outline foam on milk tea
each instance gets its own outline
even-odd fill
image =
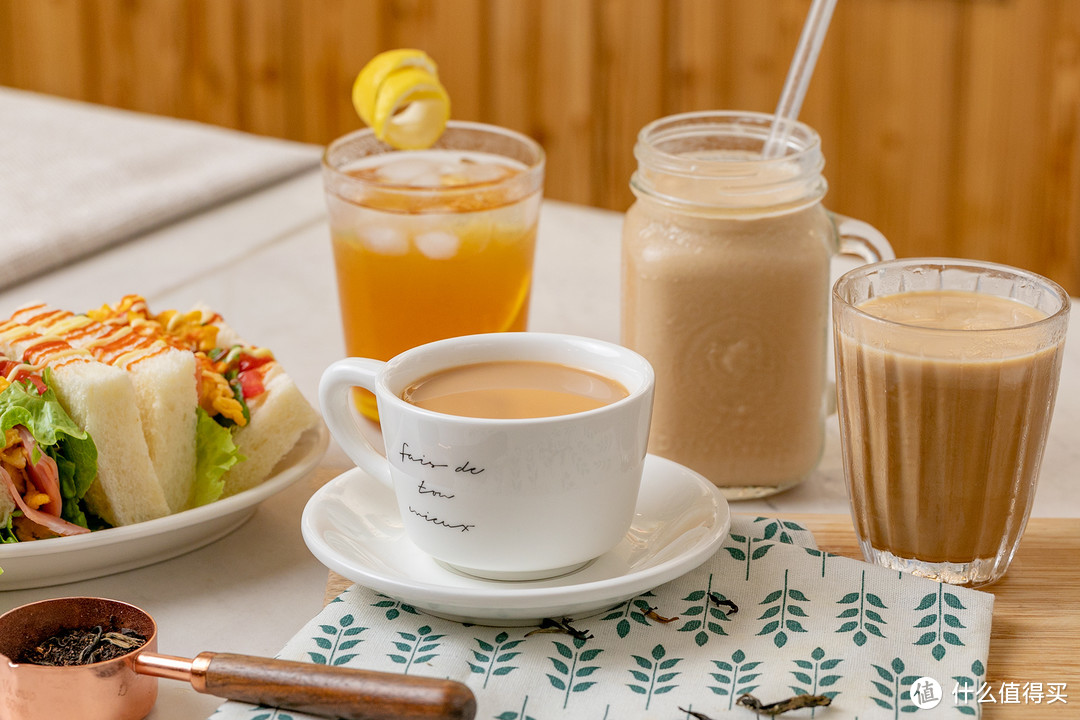
[[[422,378],[404,390],[402,399],[421,408],[446,414],[478,418],[517,419],[556,416],[583,412],[610,404],[628,396],[628,390],[616,381],[592,372],[555,363],[532,361],[494,361],[453,367]]]

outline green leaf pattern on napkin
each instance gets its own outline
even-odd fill
[[[581,638],[574,638],[569,644],[557,641],[552,641],[559,657],[548,657],[556,674],[548,673],[547,677],[552,687],[564,693],[562,707],[565,709],[569,703],[571,694],[585,692],[596,684],[593,680],[580,680],[591,676],[600,666],[592,663],[603,650],[602,648],[583,649],[587,641]]]
[[[744,564],[745,568],[745,580],[749,582],[751,574],[751,567],[754,562],[765,557],[774,544],[763,542],[764,538],[752,538],[748,535],[730,533],[730,539],[738,546],[726,546],[722,548],[730,554],[732,558]],[[759,543],[755,547],[754,543]]]
[[[707,644],[711,636],[724,636],[728,634],[720,623],[729,621],[727,614],[719,607],[715,605],[713,598],[713,574],[709,574],[705,587],[694,590],[681,599],[686,603],[692,603],[681,611],[680,617],[690,618],[677,628],[679,632],[694,633],[694,641],[697,646],[701,647]],[[715,594],[721,599],[729,599],[719,593]]]
[[[645,615],[653,608],[645,598],[654,597],[653,592],[647,592],[642,595],[628,601],[612,612],[604,616],[602,620],[607,621],[616,620],[616,631],[620,638],[624,638],[629,634],[632,628],[630,620],[647,627],[651,624]]]
[[[962,603],[956,593],[945,589],[945,585],[939,585],[935,592],[927,593],[914,611],[928,611],[914,627],[930,629],[923,633],[915,643],[917,645],[933,645],[931,652],[934,659],[940,661],[946,654],[948,646],[964,646],[957,631],[966,629],[958,616],[958,612],[967,609]]]
[[[757,634],[762,635],[772,635],[774,643],[777,648],[782,648],[787,643],[788,637],[787,632],[796,632],[803,633],[807,631],[799,621],[792,618],[808,618],[807,612],[797,602],[809,602],[809,598],[799,590],[788,587],[789,570],[784,571],[784,587],[768,594],[760,604],[769,606],[758,619],[763,620],[769,620]]]
[[[976,660],[971,664],[970,674],[953,676],[956,686],[957,701],[959,705],[958,710],[969,717],[982,717],[981,706],[977,701],[980,689],[985,681],[985,668],[980,660]]]
[[[916,712],[919,708],[911,702],[908,688],[919,679],[920,675],[902,675],[905,671],[905,663],[898,657],[892,660],[888,669],[874,663],[872,666],[879,676],[881,681],[871,680],[876,692],[872,699],[877,705],[884,709],[893,711],[892,718],[899,718],[901,712],[906,713]]]
[[[754,520],[754,524],[764,523],[762,531],[761,539],[766,540],[771,540],[775,538],[781,543],[790,544],[795,544],[795,539],[794,532],[807,532],[806,529],[796,523],[789,521],[770,520],[769,518],[759,517]]]
[[[810,654],[809,659],[796,659],[792,662],[798,669],[790,671],[798,685],[789,685],[794,695],[824,695],[834,700],[839,694],[838,690],[824,689],[833,687],[844,675],[828,672],[835,670],[844,658],[826,658],[825,651],[820,647],[816,647]],[[814,718],[818,708],[811,708],[810,717]]]
[[[667,652],[663,644],[657,644],[650,653],[651,659],[637,655],[630,655],[641,670],[630,669],[635,682],[629,683],[628,687],[634,692],[645,696],[645,710],[649,708],[653,696],[668,693],[678,686],[673,682],[680,672],[672,670],[683,658],[665,658]]]
[[[833,700],[830,708],[807,708],[790,714],[791,718],[895,720],[916,710],[909,691],[914,680],[927,676],[941,683],[943,699],[936,708],[918,710],[917,718],[977,718],[982,708],[955,695],[955,686],[981,687],[984,682],[994,596],[938,583],[817,550],[811,535],[795,523],[765,518],[734,517],[730,534],[716,554],[693,572],[585,617],[564,618],[583,634],[530,633],[535,627],[486,627],[437,618],[410,604],[410,598],[390,598],[356,585],[329,604],[284,647],[281,658],[458,680],[467,684],[477,696],[477,717],[501,720],[613,719],[687,720],[686,708],[713,717],[752,720],[753,712],[734,704],[741,694],[749,691],[766,703],[801,694],[827,695]],[[284,713],[230,701],[219,707],[212,720],[309,720],[312,716],[296,712]],[[738,610],[717,603],[717,599],[733,602]]]
[[[710,685],[709,689],[714,693],[728,698],[727,709],[731,710],[734,706],[735,699],[742,694],[754,692],[759,686],[752,682],[761,676],[760,672],[751,672],[761,665],[761,661],[745,662],[746,656],[742,650],[736,650],[730,657],[731,662],[720,660],[711,661],[720,672],[710,673],[710,676],[720,685]]]
[[[866,590],[866,572],[862,571],[859,590],[848,593],[838,600],[837,604],[850,606],[842,610],[836,617],[845,620],[835,632],[846,633],[854,631],[850,637],[857,647],[864,645],[871,635],[883,639],[887,639],[881,628],[888,623],[879,611],[888,609],[879,596]]]
[[[499,632],[491,643],[480,638],[474,638],[480,649],[472,651],[474,662],[469,662],[470,669],[476,674],[484,675],[483,687],[487,687],[490,678],[506,675],[518,668],[514,665],[508,664],[521,653],[512,650],[523,642],[523,640],[510,640],[507,632]]]
[[[294,720],[294,716],[289,711],[285,711],[275,708],[266,708],[261,707],[257,708],[258,712],[250,717],[250,720]]]
[[[433,651],[439,648],[442,634],[433,634],[431,626],[423,625],[414,632],[396,632],[400,639],[392,643],[398,652],[387,654],[393,663],[403,666],[400,671],[404,674],[408,674],[413,665],[430,663],[438,654]]]
[[[820,560],[820,577],[826,577],[826,564],[828,559],[833,556],[831,553],[814,548],[805,548],[806,553]]]
[[[526,694],[518,710],[508,710],[500,713],[494,716],[496,720],[536,720],[538,719],[526,713],[527,706],[529,701],[529,696]]]
[[[306,652],[311,662],[318,664],[339,666],[345,665],[356,656],[356,653],[350,653],[346,652],[362,642],[358,635],[368,628],[354,625],[355,619],[353,615],[347,613],[337,620],[337,624],[322,624],[318,626],[319,634],[314,635],[311,640],[318,650]]]
[[[395,620],[403,613],[418,615],[418,611],[410,605],[392,599],[380,594],[379,600],[371,604],[371,607],[379,608],[384,610],[385,619],[389,621]]]

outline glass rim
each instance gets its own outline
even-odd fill
[[[359,128],[335,139],[326,146],[321,155],[321,165],[324,172],[330,173],[339,181],[355,186],[394,192],[409,195],[445,194],[455,192],[472,192],[479,188],[492,188],[504,184],[530,180],[543,173],[546,162],[546,153],[536,140],[520,132],[499,126],[479,122],[459,120],[449,120],[446,124],[446,130],[432,147],[415,150],[399,150],[374,138],[374,130],[369,127]],[[461,130],[475,132],[503,138],[520,144],[532,158],[532,162],[523,162],[524,170],[519,174],[492,180],[486,180],[445,187],[422,187],[386,183],[366,180],[350,175],[331,162],[330,157],[335,151],[359,140],[374,140],[382,150],[369,156],[411,152],[422,152],[432,150],[467,150],[467,148],[452,148],[440,147],[439,143],[446,135],[446,131],[457,131]]]
[[[832,300],[857,316],[880,325],[933,334],[968,333],[975,334],[1012,333],[1062,321],[1069,315],[1071,308],[1071,298],[1061,285],[1038,273],[1002,263],[972,259],[939,257],[917,257],[913,258],[896,258],[859,266],[845,273],[837,279],[832,288]],[[966,329],[929,327],[882,318],[865,311],[842,295],[842,290],[857,280],[876,274],[883,270],[915,268],[916,267],[936,268],[943,271],[949,269],[972,270],[992,270],[1040,284],[1056,298],[1060,305],[1057,310],[1043,318],[1025,324],[1001,328],[980,328]],[[911,291],[900,292],[873,296],[882,298]]]
[[[682,113],[662,117],[647,124],[639,131],[634,148],[637,168],[630,178],[630,189],[639,200],[644,197],[675,208],[712,211],[725,208],[790,206],[789,211],[818,202],[825,196],[828,187],[823,175],[825,163],[820,135],[809,125],[793,119],[781,119],[780,123],[787,129],[783,154],[765,159],[761,154],[773,129],[775,115],[763,112],[732,110],[708,110]],[[673,194],[657,178],[681,178],[699,188],[697,199]],[[726,150],[745,153],[739,156],[713,157],[701,153]],[[791,193],[791,200],[779,202],[775,197],[777,190]]]
[[[709,110],[681,113],[662,117],[647,124],[638,133],[634,152],[640,162],[645,161],[649,164],[659,163],[662,170],[674,169],[692,163],[699,173],[704,168],[716,171],[724,169],[738,174],[739,166],[748,165],[757,167],[789,163],[794,159],[821,152],[821,139],[817,131],[805,123],[792,119],[780,119],[780,123],[788,127],[784,153],[774,158],[755,158],[738,161],[691,158],[679,153],[668,152],[656,146],[662,142],[702,135],[724,135],[736,138],[760,138],[764,147],[775,118],[774,114],[765,112],[729,110]]]

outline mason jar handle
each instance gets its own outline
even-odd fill
[[[319,387],[319,400],[325,421],[335,439],[347,454],[361,469],[386,486],[392,487],[388,462],[385,457],[376,450],[362,433],[350,401],[352,388],[358,386],[374,393],[379,372],[385,363],[377,360],[362,358],[345,358],[330,365],[322,375]]]
[[[858,257],[866,263],[872,263],[896,258],[892,246],[881,232],[868,223],[847,216],[831,213],[832,218],[839,240],[838,255]],[[824,405],[826,416],[836,413],[836,397],[835,382],[830,380],[826,383]]]
[[[890,244],[881,232],[866,222],[838,214],[833,214],[833,219],[839,239],[839,254],[859,257],[867,263],[871,263],[895,258],[895,254]]]

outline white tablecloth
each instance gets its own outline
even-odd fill
[[[316,147],[250,135],[206,125],[144,115],[0,87],[0,241],[6,262],[0,263],[0,288],[12,286],[36,275],[146,231],[318,165],[320,151]]]

